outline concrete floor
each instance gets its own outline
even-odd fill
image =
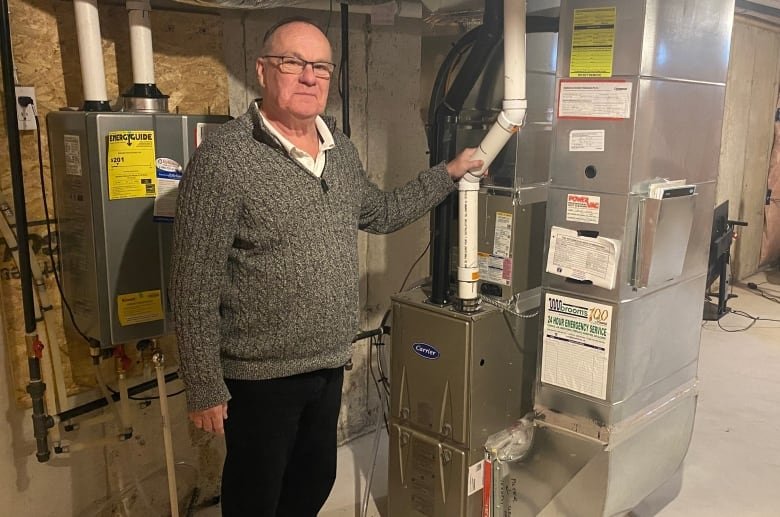
[[[761,517],[780,516],[780,322],[759,321],[746,332],[725,332],[714,321],[703,324],[699,367],[700,391],[692,443],[681,471],[632,512],[637,517],[656,515],[663,517]],[[319,517],[356,517],[360,515],[360,503],[371,462],[374,434],[368,434],[340,448],[338,478],[334,490]],[[780,305],[763,298],[750,289],[735,287],[728,307],[760,317],[780,320]],[[383,433],[373,483],[372,493],[378,504],[371,500],[368,515],[386,517],[387,471],[387,440]],[[780,296],[780,273],[758,274],[748,280]],[[745,327],[751,320],[729,313],[719,322],[724,329],[735,330]],[[209,508],[195,514],[199,517],[218,517],[219,508]]]

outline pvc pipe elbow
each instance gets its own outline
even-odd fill
[[[524,125],[527,112],[527,99],[514,99],[512,100],[503,100],[503,109],[498,118],[500,124],[508,129],[514,131],[520,128]]]
[[[480,182],[483,175],[485,171],[470,171],[465,174],[458,182],[457,186],[459,191],[474,191],[480,189]]]

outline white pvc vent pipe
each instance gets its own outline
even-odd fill
[[[102,48],[102,41],[96,0],[74,0],[74,8],[83,86],[84,97],[85,101],[108,102]]]
[[[134,84],[155,84],[151,24],[150,16],[151,6],[148,0],[136,1],[130,0],[125,3],[128,11],[133,78]]]
[[[526,87],[526,1],[504,0],[504,99],[498,119],[478,147],[472,159],[485,161],[480,170],[467,173],[458,183],[459,197],[459,233],[460,237],[458,265],[458,297],[462,300],[474,300],[478,298],[479,263],[477,242],[478,236],[478,204],[479,182],[485,171],[514,133],[520,130],[524,122],[527,108]]]

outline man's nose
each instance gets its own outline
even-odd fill
[[[316,84],[316,76],[315,76],[312,63],[306,63],[300,76],[300,81],[305,84],[312,85]]]

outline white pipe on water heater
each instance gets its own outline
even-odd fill
[[[151,6],[149,1],[138,1],[128,0],[126,4],[129,20],[133,80],[135,84],[155,84],[152,38],[150,14]]]
[[[102,41],[96,0],[74,0],[74,8],[84,95],[85,101],[108,102],[102,47]]]
[[[478,296],[477,283],[479,279],[479,267],[477,241],[478,237],[478,203],[479,181],[497,155],[514,133],[520,130],[525,120],[527,106],[526,91],[526,0],[504,0],[504,98],[501,112],[497,120],[479,146],[472,159],[483,160],[484,164],[480,170],[467,173],[458,183],[460,216],[459,226],[458,297],[462,300],[476,300]]]

